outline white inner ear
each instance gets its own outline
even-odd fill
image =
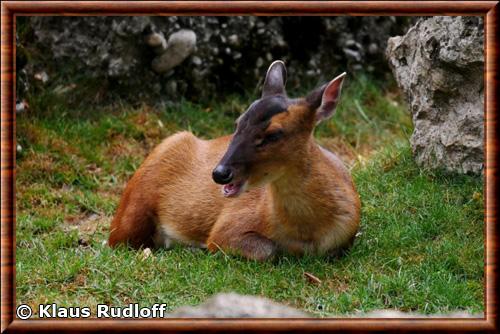
[[[343,78],[346,76],[346,72],[343,73],[334,78],[327,86],[324,91],[322,97],[322,101],[320,106],[317,111],[317,123],[331,116],[334,111],[341,93],[342,86],[343,82]]]

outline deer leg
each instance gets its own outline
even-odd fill
[[[272,258],[276,254],[277,246],[274,241],[271,240],[255,231],[247,231],[237,235],[229,235],[226,233],[219,233],[209,237],[207,244],[208,249],[212,252],[218,251],[219,250],[227,253],[240,255],[248,259],[259,261],[264,261]]]
[[[350,250],[354,243],[355,239],[356,236],[354,235],[343,245],[337,248],[333,249],[328,252],[328,256],[332,258],[339,258],[344,256],[348,254]]]
[[[155,217],[151,210],[139,204],[122,203],[111,225],[109,238],[108,242],[109,246],[114,247],[120,244],[125,244],[133,248],[137,249],[141,247],[148,247],[150,248],[155,246],[153,238],[156,230]]]

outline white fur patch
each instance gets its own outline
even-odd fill
[[[154,239],[155,246],[159,247],[163,247],[169,249],[173,247],[176,243],[190,246],[200,248],[206,248],[206,244],[197,242],[186,238],[179,233],[169,225],[163,224],[157,226],[157,230],[155,234]]]
[[[153,238],[154,243],[156,248],[157,247],[163,247],[167,249],[171,248],[173,244],[173,240],[160,225],[157,225],[156,232]]]

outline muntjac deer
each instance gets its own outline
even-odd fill
[[[262,261],[271,257],[279,251],[300,255],[306,253],[320,254],[333,253],[351,244],[358,229],[360,217],[360,201],[349,172],[338,158],[315,142],[313,132],[316,125],[332,116],[338,103],[345,73],[311,92],[304,98],[292,99],[287,97],[285,90],[286,70],[283,61],[274,61],[268,69],[261,98],[253,102],[237,120],[235,134],[211,140],[202,140],[187,132],[177,133],[167,138],[154,149],[128,183],[111,226],[109,245],[127,244],[132,247],[169,247],[175,243],[223,251]]]

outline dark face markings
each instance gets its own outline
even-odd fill
[[[265,131],[269,125],[271,118],[277,114],[287,111],[288,101],[286,97],[279,95],[275,95],[260,99],[251,104],[247,111],[237,120],[237,127],[227,151],[219,164],[230,165],[242,165],[253,160],[258,147],[257,143],[261,142],[265,137]]]
[[[278,96],[272,96],[260,99],[251,104],[247,111],[241,116],[239,123],[243,122],[249,125],[253,126],[268,125],[270,119],[275,115],[279,113],[287,111],[288,103],[286,97],[277,95]]]

